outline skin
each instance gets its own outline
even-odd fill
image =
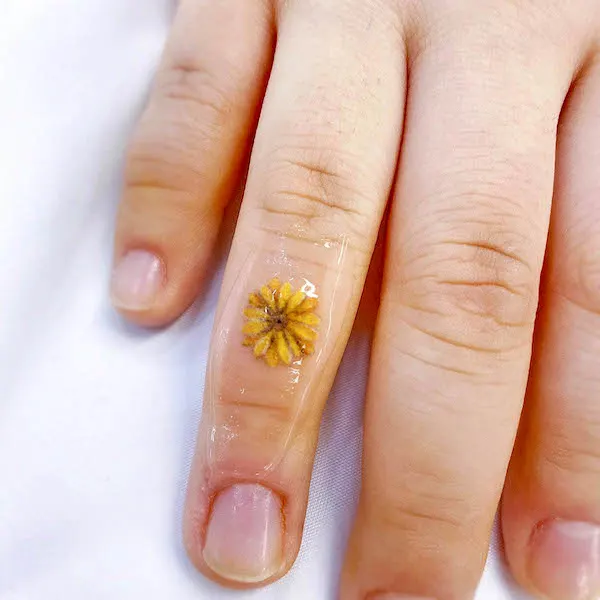
[[[492,523],[502,495],[502,525],[508,562],[517,581],[536,596],[559,600],[600,598],[600,410],[599,406],[600,294],[600,6],[596,0],[181,0],[155,84],[129,149],[125,189],[116,226],[113,302],[125,317],[143,326],[164,326],[179,316],[199,294],[207,276],[222,217],[249,160],[250,165],[216,319],[197,453],[190,478],[184,533],[190,560],[207,576],[229,587],[255,587],[280,578],[292,565],[299,548],[320,416],[351,330],[384,213],[389,208],[382,283],[366,400],[362,492],[340,585],[340,600],[363,600],[378,592],[452,600],[472,598],[484,565]],[[318,290],[321,331],[316,354],[303,359],[292,383],[289,367],[268,367],[240,343],[247,295],[275,275],[299,285],[305,279]],[[262,577],[244,578],[207,564],[208,523],[221,495],[236,484],[258,484],[277,496],[267,509],[282,515],[284,529],[276,550],[282,558]],[[130,252],[153,252],[153,290],[143,298],[124,297],[128,282],[141,275],[120,268]]]

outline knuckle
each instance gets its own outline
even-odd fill
[[[212,437],[215,454],[225,456],[232,454],[252,456],[275,450],[279,451],[284,448],[293,426],[301,432],[305,431],[304,423],[305,415],[299,414],[298,407],[292,403],[288,404],[273,402],[255,397],[251,399],[237,400],[221,399],[214,403],[212,408],[213,412],[214,433]]]
[[[460,241],[448,243],[458,245],[466,249],[468,254],[466,267],[450,264],[448,268],[449,279],[439,278],[435,283],[439,288],[440,296],[459,311],[490,319],[500,326],[516,326],[533,324],[535,285],[530,269],[522,259],[506,250],[502,243],[482,241]],[[450,275],[453,270],[457,273],[455,278]]]
[[[130,192],[140,192],[148,199],[155,196],[159,200],[161,195],[168,195],[170,203],[174,205],[191,206],[200,190],[203,176],[194,161],[189,151],[176,142],[171,143],[168,139],[152,141],[138,138],[132,145],[128,154],[125,172],[125,189]]]
[[[224,130],[231,119],[235,108],[231,93],[222,88],[222,82],[199,66],[191,66],[182,64],[162,73],[156,84],[156,90],[140,122],[128,151],[125,182],[128,187],[154,188],[164,191],[198,194],[215,159],[211,156],[209,161],[198,161],[198,155],[207,155],[226,134]],[[219,177],[224,181],[234,167],[229,165],[224,168],[212,171],[211,178]]]
[[[385,494],[374,504],[373,519],[384,530],[399,531],[410,537],[420,538],[430,532],[436,532],[435,535],[446,539],[463,537],[466,533],[464,523],[472,523],[477,514],[469,502],[446,482],[429,474],[407,473],[406,480],[411,493],[403,494],[404,501],[397,498],[386,498]]]
[[[327,0],[276,0],[279,15],[284,15],[291,11],[306,18],[314,19],[315,12],[319,14],[319,20],[331,23],[343,23],[344,27],[355,29],[376,28],[380,30],[395,26],[398,19],[398,13],[407,12],[408,8],[421,0],[404,0],[401,4],[396,0],[363,0],[359,2],[355,0],[337,0],[333,3]]]
[[[445,343],[483,352],[504,352],[519,347],[528,341],[534,323],[537,306],[539,267],[528,258],[531,254],[526,241],[513,230],[501,230],[487,226],[485,237],[473,232],[481,231],[481,224],[463,223],[454,235],[445,234],[441,241],[420,247],[399,268],[401,272],[392,277],[392,301],[403,309],[403,314],[409,325]]]
[[[173,101],[177,103],[179,112],[188,113],[188,118],[192,115],[201,114],[203,120],[209,122],[214,129],[222,126],[230,119],[235,108],[233,99],[235,95],[232,84],[227,83],[228,78],[223,75],[218,76],[199,64],[188,62],[182,62],[169,67],[157,80],[156,85],[157,97],[162,101]],[[229,76],[229,79],[235,80],[235,76]],[[208,114],[211,119],[206,119]]]
[[[255,430],[258,423],[263,426],[268,430],[275,431],[279,430],[282,423],[287,424],[293,421],[293,418],[297,411],[297,407],[290,403],[285,403],[271,402],[260,398],[232,399],[222,396],[215,404],[215,409],[221,413],[224,420],[232,420],[232,415],[241,430]]]
[[[323,150],[303,149],[299,151],[285,152],[274,159],[267,175],[268,187],[258,207],[272,221],[274,226],[282,231],[293,230],[294,234],[309,239],[327,237],[346,237],[358,246],[364,246],[364,241],[371,238],[378,223],[378,213],[381,209],[377,190],[361,183],[351,165],[356,163],[356,159],[336,150]]]
[[[222,81],[201,68],[183,65],[170,68],[158,77],[154,93],[136,131],[129,149],[126,176],[135,185],[190,189],[198,189],[207,167],[198,158],[199,154],[208,152],[227,135],[226,128],[235,114],[235,103],[232,93],[224,88]],[[224,175],[229,171],[223,169]]]
[[[456,533],[461,529],[460,517],[456,515],[451,515],[448,508],[444,509],[444,514],[431,509],[426,505],[410,506],[388,505],[377,513],[375,519],[379,527],[385,531],[402,532],[406,535],[417,538],[422,536],[425,530],[435,529],[441,538],[448,538],[448,532]]]
[[[573,3],[567,4],[558,0],[493,0],[475,5],[466,2],[440,6],[439,2],[425,2],[425,8],[437,33],[445,37],[444,41],[454,40],[458,43],[467,43],[481,47],[500,46],[504,51],[521,53],[524,51],[531,52],[542,43],[545,47],[564,41],[564,32],[567,26],[576,21],[578,11],[572,9]],[[471,26],[468,32],[456,26],[467,24]],[[489,18],[491,11],[495,18]],[[462,30],[462,37],[457,33]]]

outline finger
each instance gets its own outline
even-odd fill
[[[562,117],[559,133],[555,197],[547,266],[525,413],[504,496],[502,516],[506,552],[513,571],[520,582],[534,592],[552,600],[587,600],[600,596],[600,382],[598,364],[600,345],[600,176],[598,169],[600,157],[600,63],[596,61],[574,87]]]
[[[115,306],[130,319],[144,325],[161,325],[179,316],[197,295],[209,262],[224,208],[234,189],[250,138],[271,60],[273,31],[267,1],[234,1],[182,0],[148,105],[135,133],[129,152],[125,177],[125,188],[118,216],[115,243],[115,267],[112,280],[112,299]]]
[[[494,516],[512,446],[524,392],[552,190],[556,122],[570,77],[573,50],[531,35],[526,25],[506,27],[518,21],[507,4],[491,21],[483,4],[479,10],[435,15],[427,43],[411,62],[411,82],[396,194],[391,215],[382,298],[373,349],[366,408],[362,491],[343,576],[341,600],[360,600],[395,594],[450,600],[472,598],[484,564]],[[523,78],[528,64],[537,66]],[[560,39],[560,32],[543,28]]]
[[[405,61],[390,15],[373,12],[369,3],[353,14],[345,4],[291,2],[281,9],[275,62],[256,137],[244,201],[224,281],[212,343],[202,424],[189,486],[184,528],[187,548],[193,563],[210,577],[231,586],[270,582],[290,569],[299,547],[320,415],[350,331],[382,213],[392,184],[403,112]]]

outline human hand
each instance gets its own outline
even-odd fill
[[[600,591],[600,413],[597,357],[600,348],[600,65],[598,58],[600,6],[591,0],[182,0],[150,100],[131,144],[117,229],[112,294],[119,311],[136,323],[158,327],[176,318],[193,301],[204,281],[225,207],[236,187],[260,113],[240,217],[227,266],[215,325],[197,454],[191,475],[184,528],[188,554],[202,573],[226,585],[246,587],[273,582],[291,567],[299,547],[320,415],[348,338],[386,203],[391,202],[381,298],[374,339],[366,404],[362,493],[341,582],[341,600],[361,600],[388,593],[452,600],[473,595],[485,560],[491,527],[503,487],[502,524],[507,557],[517,581],[535,594],[558,600],[596,598]],[[513,448],[525,395],[525,405],[514,452]]]

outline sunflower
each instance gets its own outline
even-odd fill
[[[307,296],[303,291],[293,289],[290,282],[281,283],[279,279],[274,278],[258,290],[249,294],[248,305],[243,312],[247,320],[243,327],[245,338],[243,344],[252,348],[255,356],[273,367],[281,363],[289,365],[294,358],[313,354],[320,319],[314,312],[318,302],[317,298]]]

